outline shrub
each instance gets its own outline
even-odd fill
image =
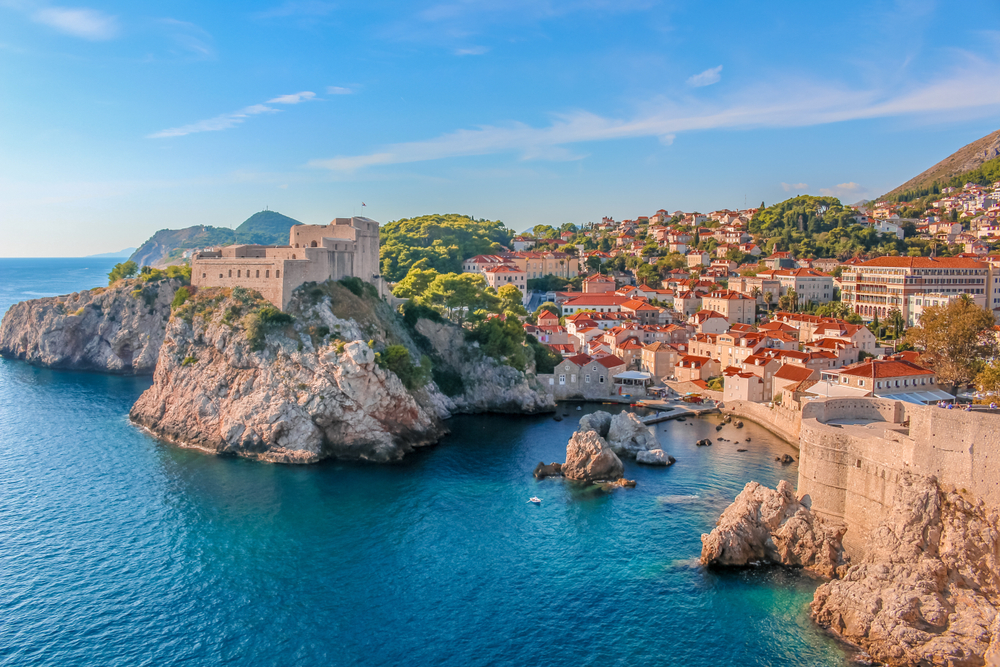
[[[185,367],[194,364],[198,362],[197,358],[193,356],[187,356],[182,360],[181,365]]]
[[[482,350],[489,356],[496,358],[521,371],[525,370],[526,364],[526,359],[524,343],[525,339],[524,331],[519,320],[515,318],[507,318],[504,322],[499,318],[491,318],[479,322],[471,331],[467,332],[467,338],[480,344]]]
[[[429,357],[425,356],[421,358],[421,364],[418,366],[412,363],[409,351],[404,345],[390,345],[381,353],[376,353],[376,362],[379,366],[396,374],[408,389],[413,389],[423,385],[431,374],[430,369],[431,363]]]
[[[526,339],[529,346],[532,349],[536,366],[536,373],[545,374],[553,373],[557,365],[562,361],[562,357],[549,346],[540,342],[533,336],[528,335]]]
[[[83,315],[85,311],[85,307],[80,307],[79,309],[69,315],[73,316],[78,316]]]
[[[338,282],[358,297],[362,297],[365,290],[365,283],[360,278],[354,277],[345,277]]]
[[[345,352],[346,346],[345,342],[343,341],[339,341],[336,346],[336,351],[338,354],[342,354]]]
[[[190,265],[174,265],[167,267],[165,273],[167,278],[179,278],[186,284],[190,284],[192,269]]]
[[[443,393],[450,397],[457,396],[465,392],[464,382],[461,375],[456,371],[432,367],[432,376],[435,382]]]
[[[130,260],[125,262],[116,264],[108,275],[109,281],[109,285],[113,284],[119,280],[134,277],[138,274],[139,268],[136,262]]]
[[[439,323],[444,321],[443,317],[435,310],[430,307],[409,301],[403,304],[400,309],[403,315],[404,322],[411,328],[415,327],[418,319],[427,319]]]
[[[178,308],[184,304],[190,297],[190,293],[187,287],[181,286],[175,293],[175,295],[171,303],[171,309],[173,310]]]
[[[289,324],[293,321],[292,316],[279,310],[272,305],[266,305],[246,315],[242,320],[243,327],[252,349],[256,351],[263,349],[266,333],[273,327]]]

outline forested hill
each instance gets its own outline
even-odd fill
[[[759,237],[758,243],[767,255],[775,251],[792,251],[796,257],[835,257],[844,259],[861,254],[875,252],[879,254],[908,253],[909,247],[901,241],[877,233],[874,229],[855,224],[856,210],[843,206],[838,198],[802,195],[757,211],[749,225],[749,232]]]
[[[931,194],[939,194],[942,187],[960,187],[970,182],[985,186],[1000,180],[1000,129],[980,139],[965,146],[912,179],[886,194],[883,198],[892,201],[909,201]]]
[[[175,230],[165,229],[157,232],[133,253],[130,259],[141,266],[146,265],[160,267],[179,262],[184,250],[217,245],[227,245],[235,243],[272,244],[280,245],[288,243],[288,234],[291,226],[302,223],[274,211],[262,211],[253,215],[234,230],[229,228],[200,225]]]
[[[490,221],[457,214],[428,215],[391,222],[381,227],[381,274],[387,281],[395,282],[404,278],[412,265],[421,260],[425,260],[422,265],[425,269],[433,268],[440,273],[461,272],[461,264],[463,259],[479,254],[489,254],[501,251],[501,246],[509,246],[514,233],[500,221]]]

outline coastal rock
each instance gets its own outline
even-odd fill
[[[176,291],[183,283],[175,278],[146,283],[136,279],[122,280],[107,288],[98,288],[62,296],[37,299],[15,304],[6,312],[0,325],[0,356],[23,360],[34,365],[54,368],[92,371],[130,375],[151,374],[155,368]]]
[[[1000,529],[997,512],[970,501],[955,491],[943,491],[932,478],[904,476],[895,492],[889,515],[868,537],[866,552],[859,561],[849,567],[840,579],[823,584],[816,592],[811,606],[813,619],[846,640],[861,647],[876,660],[891,665],[938,665],[956,667],[981,665],[1000,656],[998,608],[1000,601]]]
[[[368,323],[364,332],[356,321],[337,317],[331,298],[293,302],[294,320],[268,325],[258,319],[267,305],[256,293],[244,290],[236,296],[223,289],[202,290],[174,314],[168,326],[151,387],[143,393],[130,412],[131,419],[165,440],[213,452],[282,463],[311,463],[327,457],[381,461],[397,460],[416,447],[434,443],[446,431],[440,419],[447,415],[446,400],[431,382],[410,392],[396,374],[379,366],[366,338],[391,339],[413,346],[395,326],[389,307],[379,301],[362,299],[339,287],[337,310],[351,312]]]
[[[534,478],[543,479],[552,476],[562,476],[562,464],[555,462],[548,464],[544,464],[544,462],[539,462],[533,472]]]
[[[554,398],[548,394],[535,378],[533,363],[524,372],[499,362],[480,351],[476,344],[470,345],[465,341],[462,329],[451,324],[420,318],[416,323],[416,332],[424,337],[438,360],[462,379],[462,389],[460,393],[449,397],[451,412],[466,413],[481,413],[486,412],[524,414],[551,412],[556,409]]]
[[[591,430],[596,432],[603,438],[607,438],[610,430],[613,418],[611,414],[605,411],[595,411],[595,412],[582,416],[579,422],[579,431],[586,431]]]
[[[782,480],[774,491],[754,482],[749,482],[721,516],[712,532],[701,536],[702,544],[701,563],[710,566],[743,566],[753,563],[762,562],[803,567],[825,576],[833,576],[844,563],[841,541],[844,530],[827,525],[796,499],[793,488],[787,481]]]
[[[661,449],[654,449],[650,450],[644,450],[637,452],[636,457],[637,463],[649,465],[668,466],[673,465],[676,461],[672,456],[667,454]]]
[[[594,430],[576,431],[568,443],[566,461],[561,468],[562,474],[568,479],[584,482],[593,482],[603,480],[617,480],[622,478],[624,470],[622,462],[604,439]]]
[[[611,420],[606,439],[613,450],[620,456],[635,457],[638,452],[656,448],[659,448],[660,444],[649,428],[632,412],[622,412],[615,415]]]

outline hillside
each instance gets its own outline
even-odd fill
[[[992,162],[1000,169],[1000,129],[965,146],[915,177],[886,194],[883,198],[906,200],[923,195],[934,185],[948,185],[951,180],[964,180],[969,173],[978,170],[985,165]]]
[[[262,211],[253,215],[234,230],[228,228],[201,225],[175,230],[165,229],[157,232],[134,252],[130,258],[141,266],[146,265],[160,267],[179,262],[184,250],[216,245],[226,245],[236,243],[271,244],[281,245],[288,243],[288,232],[291,226],[302,223],[274,211]]]

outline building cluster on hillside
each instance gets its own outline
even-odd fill
[[[757,209],[713,211],[707,214],[659,210],[655,214],[619,221],[606,217],[581,229],[538,238],[525,234],[514,238],[511,251],[465,259],[462,270],[484,274],[490,286],[517,285],[530,309],[545,301],[553,304],[524,329],[563,357],[553,373],[539,376],[557,398],[641,395],[669,385],[695,391],[717,390],[725,400],[779,403],[791,409],[817,395],[897,395],[917,403],[942,400],[933,372],[918,366],[914,354],[891,355],[863,323],[890,318],[898,311],[906,327],[916,324],[927,307],[945,304],[966,294],[977,304],[1000,313],[1000,256],[990,255],[977,234],[985,229],[966,232],[963,224],[944,219],[956,207],[996,223],[1000,184],[991,188],[967,186],[960,191],[946,191],[928,220],[918,220],[920,233],[954,243],[969,242],[966,253],[953,257],[880,257],[873,259],[798,258],[790,251],[763,252],[767,239],[753,237],[748,228]],[[858,210],[856,223],[902,239],[902,221],[893,205],[878,203],[871,217]],[[528,282],[549,276],[572,279],[577,287],[533,292]],[[795,312],[838,301],[840,314],[852,313],[852,321]],[[678,259],[653,277],[639,270],[667,255]],[[620,260],[612,272],[603,265],[620,257],[631,258],[628,271]]]

